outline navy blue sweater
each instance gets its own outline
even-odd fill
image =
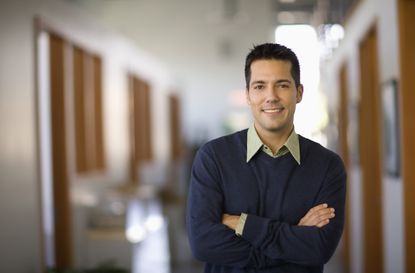
[[[329,260],[336,248],[343,230],[346,183],[346,174],[342,161],[337,155],[318,144],[299,135],[301,165],[297,163],[290,153],[274,159],[260,150],[247,164],[246,160],[247,129],[239,132],[210,141],[199,149],[193,164],[187,210],[187,225],[190,244],[194,255],[197,259],[206,262],[205,272],[298,272],[323,272],[323,265]],[[322,228],[303,226],[296,226],[300,219],[313,207],[322,203],[327,203],[336,210],[336,216],[330,223]],[[243,212],[249,214],[241,237],[236,236],[235,232],[221,223],[223,213],[239,215]]]

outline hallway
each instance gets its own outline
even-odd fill
[[[333,151],[342,158],[348,174],[345,224],[341,242],[325,269],[325,273],[415,273],[415,199],[415,122],[415,76],[415,33],[412,29],[415,0],[348,0],[342,1],[312,0],[116,0],[2,0],[0,4],[0,217],[2,224],[0,230],[0,271],[9,273],[41,273],[57,268],[61,271],[112,270],[134,273],[186,273],[203,271],[203,264],[195,260],[190,250],[185,224],[185,215],[191,168],[196,150],[208,141],[249,127],[254,122],[247,100],[243,64],[247,53],[256,44],[278,42],[292,48],[299,58],[304,92],[294,117],[295,131]]]

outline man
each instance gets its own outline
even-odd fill
[[[188,202],[187,221],[190,245],[196,258],[206,262],[205,272],[323,272],[323,267],[335,250],[343,230],[346,182],[346,174],[342,161],[337,155],[318,144],[295,133],[293,122],[296,105],[302,100],[303,88],[300,82],[300,69],[297,57],[290,49],[278,44],[263,44],[255,47],[247,56],[245,66],[246,90],[246,98],[255,122],[250,128],[209,142],[200,148],[194,160]]]

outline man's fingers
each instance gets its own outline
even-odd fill
[[[318,205],[314,207],[311,209],[309,210],[312,212],[318,211],[319,210],[324,209],[328,207],[328,204],[327,203],[323,203],[323,204]]]
[[[328,208],[328,205],[325,203],[318,205],[312,208],[307,212],[306,217],[307,218],[313,216],[314,214],[319,212],[320,211]]]
[[[317,224],[316,226],[320,228],[328,224],[330,221],[331,220],[327,219]]]
[[[302,219],[303,221],[307,221],[314,217],[316,213],[317,213],[322,210],[326,209],[329,206],[325,203],[318,205],[310,209],[307,213]]]
[[[332,208],[327,208],[314,212],[308,219],[309,221],[315,224],[322,221],[333,218],[335,215],[335,210]]]
[[[223,224],[234,230],[235,230],[237,225],[239,221],[239,216],[236,215],[224,214],[222,216],[222,224]]]
[[[329,220],[335,217],[335,212],[334,208],[329,208],[327,204],[323,202],[323,204],[318,205],[310,209],[307,213],[300,221],[298,225],[309,226],[314,226],[321,227],[328,224],[331,221]]]
[[[318,205],[310,209],[306,214],[301,220],[302,222],[306,222],[317,212],[328,207],[329,206],[325,203]]]
[[[330,209],[330,212],[326,214],[322,215],[319,216],[318,219],[319,222],[315,225],[320,228],[326,225],[331,221],[329,220],[335,217],[334,209]]]
[[[316,224],[317,226],[320,223],[324,222],[325,223],[331,219],[335,217],[334,209],[333,209],[328,212],[324,214],[322,214],[318,216],[314,219],[314,221]]]

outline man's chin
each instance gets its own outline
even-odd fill
[[[280,124],[276,125],[269,125],[265,127],[263,127],[267,132],[271,133],[280,134],[289,130],[290,130],[290,126],[288,126],[285,124]]]
[[[270,128],[268,128],[267,131],[271,133],[281,133],[283,130],[281,128],[277,127],[278,128],[272,127]]]
[[[280,133],[283,129],[283,127],[274,125],[272,126],[266,126],[264,129],[269,132],[272,133]]]

